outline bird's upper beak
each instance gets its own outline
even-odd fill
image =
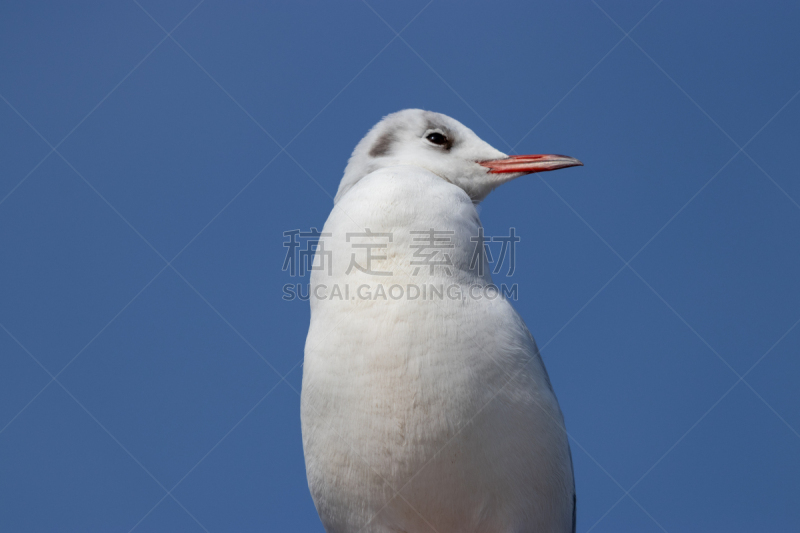
[[[576,166],[583,166],[582,162],[574,158],[562,155],[514,155],[503,159],[499,159],[480,162],[479,164],[485,167],[489,168],[489,173],[531,173],[554,170]]]

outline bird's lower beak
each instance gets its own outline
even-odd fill
[[[548,171],[576,166],[583,166],[582,162],[574,158],[561,155],[514,155],[503,159],[491,160],[478,163],[485,167],[489,168],[489,173],[521,173],[525,174],[546,171]]]

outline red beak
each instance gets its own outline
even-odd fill
[[[561,155],[515,155],[507,158],[480,162],[479,164],[488,168],[490,173],[531,173],[554,170],[576,166],[583,166],[583,163],[577,159]]]

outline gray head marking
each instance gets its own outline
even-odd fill
[[[389,131],[381,135],[376,141],[369,151],[369,156],[374,157],[380,157],[388,155],[391,150],[391,146],[395,139],[393,132]]]

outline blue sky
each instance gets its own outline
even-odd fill
[[[323,226],[351,148],[382,115],[413,106],[456,117],[505,153],[565,153],[583,160],[585,168],[523,178],[496,190],[480,211],[488,235],[505,235],[512,226],[521,237],[514,276],[497,280],[519,284],[517,308],[537,339],[564,412],[574,455],[578,496],[578,532],[795,530],[800,524],[800,388],[800,184],[795,163],[800,134],[798,6],[790,2],[444,2],[244,2],[4,2],[0,8],[0,469],[0,529],[36,531],[323,531],[305,482],[299,419],[300,366],[308,320],[308,302],[281,300],[283,284],[297,281],[283,271],[283,231]]]

